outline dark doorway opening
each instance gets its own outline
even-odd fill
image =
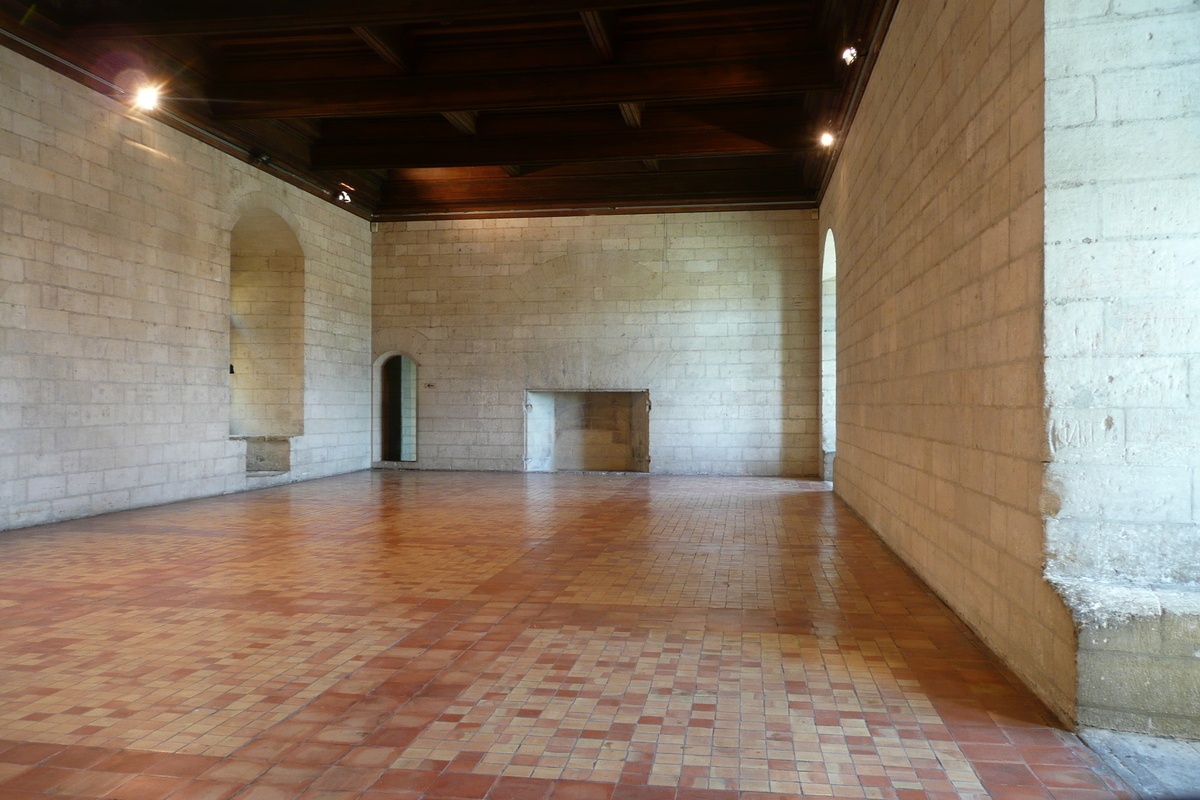
[[[392,357],[385,362],[382,369],[382,461],[416,461],[416,364],[410,357],[400,355]]]

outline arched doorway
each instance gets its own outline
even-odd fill
[[[821,424],[822,476],[824,480],[832,481],[836,446],[836,387],[837,375],[836,356],[837,272],[835,239],[833,231],[828,229],[825,237],[822,258],[821,304]]]
[[[405,355],[394,355],[383,363],[381,371],[381,407],[380,411],[382,447],[381,456],[382,461],[403,462],[416,462],[417,383],[417,365],[413,359]]]

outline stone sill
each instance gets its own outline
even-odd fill
[[[1104,626],[1133,618],[1159,617],[1165,614],[1200,615],[1200,585],[1190,584],[1134,585],[1101,580],[1048,576],[1050,581],[1058,590],[1080,624]]]

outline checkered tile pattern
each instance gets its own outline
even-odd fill
[[[907,681],[908,694],[889,668],[872,671],[872,665],[904,666],[902,658],[890,642],[867,642],[848,652],[812,636],[588,629],[573,627],[539,633],[497,658],[496,670],[477,681],[404,751],[393,767],[420,769],[423,761],[453,760],[463,753],[481,753],[475,772],[508,776],[618,782],[630,756],[650,765],[648,785],[880,798],[880,785],[983,797],[984,789],[955,742],[901,739],[901,729],[916,730],[918,718],[936,719],[936,711],[914,681]],[[851,682],[854,688],[834,694],[832,685]]]

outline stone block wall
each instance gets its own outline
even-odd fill
[[[813,211],[777,211],[393,223],[381,225],[375,244],[375,353],[405,352],[418,361],[418,468],[523,470],[526,391],[650,391],[650,471],[686,474],[814,475],[819,472],[819,272]]]
[[[1200,737],[1200,503],[1200,7],[1190,0],[1087,2],[1052,0],[1046,4],[1045,380],[1050,458],[1046,479],[1048,573],[1063,590],[1081,626],[1079,716],[1082,724]]]
[[[305,435],[291,442],[291,471],[275,482],[369,467],[370,317],[370,232],[368,223],[87,89],[11,51],[0,52],[0,529],[243,489],[256,484],[246,478],[245,441],[230,441],[230,234],[237,220],[250,209],[268,208],[287,220],[305,252]]]
[[[1064,720],[1075,716],[1075,632],[1071,615],[1043,574],[1043,525],[1039,504],[1045,449],[1042,399],[1043,21],[1041,2],[952,0],[936,4],[899,4],[821,210],[823,226],[835,231],[838,270],[836,491],[901,555]]]

